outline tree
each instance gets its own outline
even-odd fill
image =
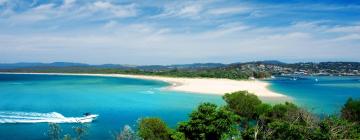
[[[327,139],[360,139],[360,126],[353,122],[350,122],[344,119],[339,118],[335,116],[330,116],[321,121],[319,125],[321,129],[321,133],[322,133],[324,138]]]
[[[145,140],[170,140],[170,131],[165,122],[158,118],[143,118],[145,119],[141,119],[139,122],[138,132],[139,136]]]
[[[53,140],[60,140],[60,135],[62,130],[61,129],[59,125],[55,123],[49,123],[49,128],[48,133],[47,133],[50,139]]]
[[[134,132],[129,125],[125,125],[122,131],[119,133],[115,135],[115,140],[137,140],[139,139],[135,133]]]
[[[300,139],[308,139],[307,133],[305,132],[308,132],[306,126],[295,123],[293,123],[285,121],[275,121],[273,122],[268,124],[267,131],[271,137],[271,139],[281,139],[285,140],[285,139],[289,140]]]
[[[172,140],[186,140],[185,135],[185,134],[181,132],[173,131],[171,137]]]
[[[360,99],[355,100],[351,98],[349,98],[342,108],[341,113],[341,117],[350,121],[360,123]]]
[[[254,110],[256,114],[257,117],[260,117],[258,116],[269,114],[272,110],[272,106],[268,104],[263,103],[261,104],[256,106],[255,110]]]
[[[230,136],[232,135],[231,132],[236,132],[236,122],[238,118],[236,114],[224,108],[218,108],[217,105],[210,103],[204,103],[199,105],[197,109],[191,113],[189,121],[180,123],[177,130],[183,133],[187,139],[196,140],[204,140],[202,139],[211,140],[217,140],[223,137]]]
[[[287,102],[284,103],[286,104],[278,104],[274,105],[270,111],[266,114],[267,117],[271,119],[278,119],[287,120],[291,119],[294,115],[298,115],[297,113],[301,113],[299,111],[299,109],[295,104]],[[294,116],[296,117],[298,116]]]
[[[256,111],[255,113],[256,107],[262,103],[260,99],[255,95],[250,93],[247,91],[237,91],[239,92],[227,93],[223,96],[223,98],[227,104],[228,107],[234,112],[240,116],[248,119],[252,119],[256,117]]]
[[[272,107],[269,105],[264,104],[257,106],[256,112],[261,115],[256,120],[256,125],[247,128],[246,127],[241,136],[245,139],[320,139],[320,133],[318,125],[318,119],[314,115],[307,111],[299,108],[295,105],[291,103],[287,103],[283,104],[277,104]]]
[[[307,125],[303,123],[300,122],[302,121],[292,121],[278,120],[274,120],[269,123],[265,124],[258,124],[255,126],[246,128],[242,133],[243,140],[244,139],[271,139],[269,140],[276,139],[286,139],[290,140],[297,139],[323,139],[322,134],[318,125]]]

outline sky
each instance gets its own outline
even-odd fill
[[[0,0],[0,63],[29,62],[77,62],[93,64],[103,64],[107,63],[148,65],[155,64],[177,64],[215,62],[226,63],[268,60],[278,60],[286,62],[360,61],[360,0],[235,0],[231,1],[215,0],[188,1],[184,0],[83,0]]]

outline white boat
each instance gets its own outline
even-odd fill
[[[94,114],[91,114],[87,115],[83,116],[85,117],[73,118],[77,121],[76,122],[82,123],[86,123],[91,122],[95,120],[96,120],[96,119],[99,115]]]

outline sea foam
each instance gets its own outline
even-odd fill
[[[98,115],[87,116],[81,117],[66,117],[59,113],[55,112],[46,113],[28,112],[20,112],[4,111],[0,111],[0,123],[88,123],[93,121]]]

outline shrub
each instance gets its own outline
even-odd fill
[[[355,122],[360,123],[360,99],[355,100],[351,98],[349,98],[342,108],[341,113],[341,117],[350,121],[351,121]]]
[[[170,140],[170,135],[171,137],[170,131],[165,122],[158,118],[143,118],[145,119],[141,119],[139,123],[138,132],[139,136],[145,140]]]
[[[260,99],[257,96],[246,91],[237,91],[239,92],[230,93],[226,93],[223,97],[223,98],[227,104],[228,107],[234,112],[240,116],[249,119],[255,118],[256,117],[256,113],[255,111],[257,106],[261,104],[262,103]]]
[[[238,118],[233,112],[229,111],[224,108],[218,108],[215,104],[209,103],[204,103],[200,105],[199,105],[197,109],[191,113],[189,121],[180,123],[178,127],[178,131],[184,133],[185,137],[188,139],[195,140],[212,139],[216,140],[226,136],[231,136],[230,132],[235,132],[232,130],[236,129],[236,121]]]

